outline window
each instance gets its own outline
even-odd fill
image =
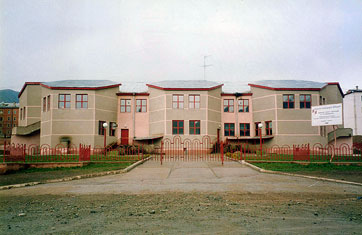
[[[0,110],[0,114],[3,114],[3,110]]]
[[[63,108],[70,108],[70,94],[59,94],[58,104],[58,108],[62,109]]]
[[[13,127],[16,127],[16,124],[13,124]]]
[[[88,95],[86,94],[77,94],[76,97],[76,108],[79,109],[87,109],[88,107]]]
[[[120,104],[120,112],[131,112],[131,100],[129,99],[121,99]]]
[[[0,117],[0,121],[3,121],[3,117]]]
[[[239,99],[238,102],[238,112],[249,112],[249,100],[245,99]]]
[[[248,123],[240,123],[240,136],[250,136],[250,124]]]
[[[136,112],[147,112],[147,100],[145,99],[137,99],[136,102]]]
[[[99,121],[98,134],[100,135],[104,135],[105,133],[105,128],[103,126],[104,123],[107,123],[104,121]]]
[[[294,95],[283,95],[283,108],[286,109],[293,109],[294,107]]]
[[[116,123],[114,122],[110,122],[109,131],[109,136],[115,136],[116,127]]]
[[[311,95],[300,95],[300,108],[303,109],[310,109],[311,107]]]
[[[189,95],[189,108],[192,109],[199,109],[200,107],[200,95]]]
[[[235,127],[234,123],[225,123],[224,126],[224,136],[234,136],[235,134]]]
[[[184,133],[184,121],[182,120],[173,120],[172,123],[172,134],[177,135],[185,134]]]
[[[20,120],[22,120],[22,108],[20,108]]]
[[[24,107],[23,112],[23,119],[27,118],[26,117],[26,107]]]
[[[46,112],[46,97],[43,97],[43,112]]]
[[[16,114],[17,111],[15,109],[13,113]]]
[[[260,122],[255,122],[255,136],[259,136],[260,134],[259,130],[260,132],[261,130],[260,131],[258,124],[259,126]]]
[[[270,121],[266,121],[265,124],[266,135],[272,135],[272,122]]]
[[[234,100],[232,99],[225,99],[223,102],[224,108],[224,112],[234,112]]]
[[[7,127],[10,127],[10,124],[7,124]]]
[[[184,96],[182,95],[173,95],[172,101],[172,105],[174,106],[171,106],[175,109],[183,109],[184,107]]]
[[[14,117],[13,120],[16,121],[16,117]]]
[[[189,123],[189,131],[190,135],[200,135],[200,120],[190,120]]]
[[[48,95],[47,98],[47,111],[50,111],[50,95]]]
[[[10,117],[8,117],[7,120],[10,121]]]
[[[12,111],[8,110],[8,114],[11,114],[11,112]]]

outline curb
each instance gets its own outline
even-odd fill
[[[331,182],[338,183],[348,184],[353,185],[362,186],[362,183],[353,182],[349,181],[339,180],[327,178],[311,176],[302,175],[289,173],[275,171],[267,170],[260,168],[247,162],[244,161],[240,163],[248,166],[253,169],[262,173],[273,174],[285,175],[289,176],[300,177],[305,178],[318,180]]]
[[[63,182],[88,178],[92,178],[102,176],[119,174],[126,173],[130,171],[136,167],[142,164],[146,161],[153,157],[149,157],[147,158],[136,162],[124,169],[120,170],[109,171],[105,172],[101,172],[89,174],[75,176],[62,178],[63,179],[57,179],[47,180],[43,182],[31,182],[20,184],[8,185],[4,186],[0,186],[0,190],[3,190],[15,188],[19,188],[37,185],[42,184],[52,183]]]

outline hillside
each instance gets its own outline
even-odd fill
[[[18,96],[19,92],[9,89],[2,89],[4,90],[0,90],[0,102],[11,103],[15,102],[18,103],[19,101]]]

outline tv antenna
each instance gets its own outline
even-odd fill
[[[205,68],[204,69],[204,80],[206,80],[206,67],[209,67],[213,65],[209,64],[207,66],[206,62],[206,58],[211,56],[212,55],[207,55],[205,56],[204,57],[204,63],[201,67]]]

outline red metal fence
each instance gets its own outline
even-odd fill
[[[91,162],[133,162],[139,160],[141,160],[150,155],[142,145],[138,146],[123,146],[113,149],[109,148],[95,147],[93,148],[89,145],[84,145],[80,144],[78,148],[75,146],[64,147],[63,145],[58,145],[53,148],[47,145],[38,146],[34,145],[28,145],[30,146],[23,145],[5,144],[4,147],[3,162],[15,162],[30,163],[53,162],[84,162],[82,161]]]
[[[132,162],[143,159],[149,156],[153,157],[152,159],[162,163],[166,161],[218,161],[223,162],[229,160],[262,161],[290,161],[323,162],[329,161],[338,162],[362,162],[362,144],[356,144],[352,146],[346,145],[341,145],[336,148],[332,145],[324,145],[320,144],[308,145],[296,145],[290,146],[286,145],[280,146],[263,147],[261,152],[259,145],[241,144],[231,144],[220,142],[212,142],[210,137],[205,136],[200,139],[191,140],[187,139],[182,140],[178,135],[171,139],[166,138],[161,142],[161,146],[152,147],[145,145],[120,146],[114,149],[84,145],[66,147],[59,145],[53,148],[47,145],[38,146],[34,145],[16,145],[4,144],[3,162],[21,162],[25,163],[48,162],[80,162],[84,161],[91,162]]]

